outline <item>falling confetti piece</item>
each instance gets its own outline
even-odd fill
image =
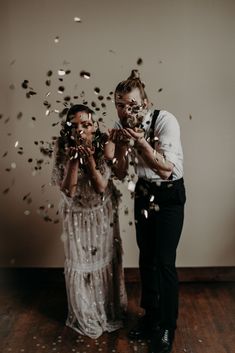
[[[27,89],[28,87],[29,80],[28,82],[28,80],[24,80],[22,84],[21,83],[22,88]]]
[[[29,210],[25,210],[24,213],[27,217],[30,213],[30,211]]]
[[[148,217],[148,211],[144,209],[143,208],[142,212],[145,218],[147,219]]]
[[[19,143],[19,141],[16,141],[14,146],[16,147],[14,148],[18,147]]]
[[[190,113],[189,118],[191,121],[192,119],[192,115]]]
[[[14,162],[11,163],[11,168],[14,169],[16,168],[16,163]]]
[[[132,181],[129,181],[128,186],[128,190],[132,192],[134,192],[136,184]]]
[[[141,59],[140,57],[137,61],[137,65],[142,65],[143,63],[142,57]]]
[[[82,19],[78,17],[74,17],[74,22],[81,23],[82,21],[80,20]]]
[[[3,192],[3,194],[7,194],[9,192],[10,188],[6,188]]]
[[[59,71],[58,69],[58,74],[59,76],[63,76],[67,73],[63,70],[61,69]]]
[[[52,76],[53,72],[54,71],[50,70],[47,72],[47,76],[50,77]]]
[[[99,94],[100,92],[100,88],[99,87],[95,87],[94,90],[95,94]]]
[[[54,40],[55,43],[59,43],[59,38],[60,40],[59,36],[56,36]]]
[[[90,79],[90,73],[85,71],[81,71],[80,73],[80,77],[87,79]]]
[[[159,87],[158,92],[160,92],[164,89],[162,88],[160,88]]]
[[[24,113],[20,112],[17,114],[17,119],[20,120],[22,118],[23,114]]]
[[[60,86],[59,88],[58,86],[58,93],[62,94],[64,92],[65,88],[64,86]]]

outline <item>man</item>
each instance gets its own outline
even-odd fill
[[[141,280],[141,305],[145,310],[145,314],[138,326],[129,333],[129,337],[137,339],[147,337],[151,337],[151,347],[150,352],[159,353],[169,353],[172,347],[178,314],[178,280],[175,266],[177,245],[179,241],[183,225],[184,213],[184,205],[186,200],[183,176],[183,154],[181,145],[179,124],[174,116],[166,111],[151,110],[143,84],[139,78],[137,70],[133,70],[130,77],[117,85],[115,92],[115,103],[119,119],[109,137],[115,144],[115,162],[114,171],[117,177],[121,179],[127,175],[128,161],[127,154],[131,147],[135,155],[133,161],[137,160],[136,169],[138,176],[135,192],[135,213],[137,244],[140,252],[139,261]]]

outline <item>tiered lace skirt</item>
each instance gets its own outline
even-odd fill
[[[87,335],[92,338],[97,338],[105,331],[110,332],[120,328],[122,324],[123,313],[126,309],[127,301],[125,289],[122,265],[122,250],[119,227],[117,205],[112,199],[112,194],[105,198],[98,207],[76,207],[62,202],[63,228],[62,238],[64,243],[65,255],[65,264],[64,268],[68,302],[68,316],[66,324],[81,334]]]

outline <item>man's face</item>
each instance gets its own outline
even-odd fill
[[[140,91],[137,87],[130,92],[128,93],[117,93],[115,97],[115,105],[117,110],[118,116],[123,127],[134,127],[135,124],[138,117],[140,117],[141,113],[147,106],[147,100],[143,101],[141,97]]]

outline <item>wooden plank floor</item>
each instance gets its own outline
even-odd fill
[[[35,286],[23,284],[18,284],[7,288],[3,287],[0,294],[0,353],[92,353],[130,353],[134,352],[147,353],[148,349],[148,343],[141,341],[136,342],[127,340],[127,331],[132,327],[141,311],[138,307],[139,293],[139,283],[128,283],[127,287],[129,302],[128,311],[125,324],[125,328],[111,334],[105,334],[96,341],[80,335],[64,325],[66,314],[66,293],[63,285],[57,283],[53,285]],[[181,283],[180,288],[180,314],[173,353],[187,352],[192,353],[235,353],[235,283]]]

